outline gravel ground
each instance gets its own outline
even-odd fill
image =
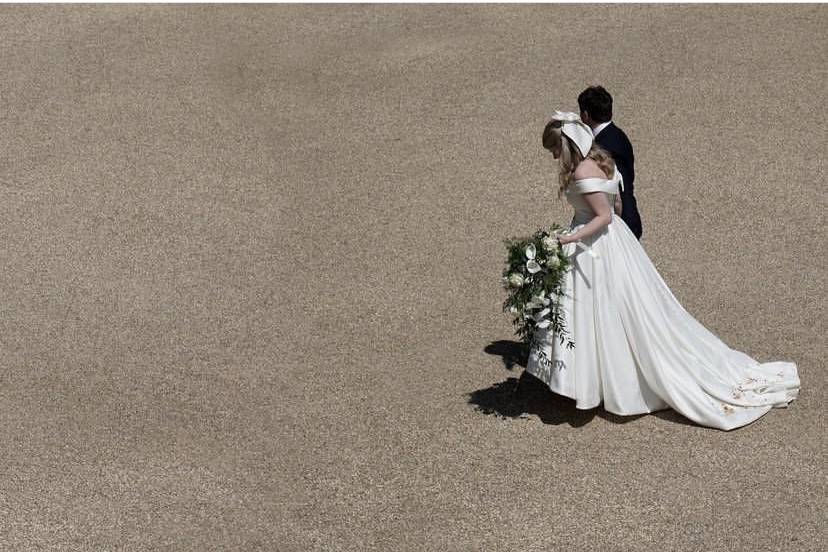
[[[824,5],[475,5],[192,5],[0,6],[0,309],[0,550],[527,551],[822,551],[826,546],[825,396],[826,318],[826,74],[828,11]],[[581,410],[524,376],[509,319],[500,311],[503,238],[569,219],[569,210],[555,195],[554,164],[540,146],[540,133],[552,109],[575,110],[578,91],[597,82],[615,95],[616,121],[631,137],[637,153],[637,185],[648,253],[683,305],[728,344],[761,360],[792,360],[799,366],[803,387],[798,401],[730,434],[696,426],[672,412],[628,418]]]

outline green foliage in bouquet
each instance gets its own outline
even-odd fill
[[[570,348],[574,347],[574,342],[569,339],[560,305],[560,298],[563,292],[563,278],[570,265],[568,257],[563,254],[555,234],[563,230],[559,225],[554,224],[548,229],[540,229],[529,238],[513,238],[505,240],[508,253],[507,265],[503,272],[503,284],[509,294],[503,305],[503,310],[512,314],[514,318],[515,332],[523,342],[531,346],[536,329],[544,328],[555,333],[562,344]]]

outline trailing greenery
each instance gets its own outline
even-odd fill
[[[565,256],[555,235],[564,229],[558,225],[553,224],[550,228],[538,230],[529,238],[512,238],[505,240],[508,256],[502,279],[505,289],[510,293],[503,304],[503,310],[513,315],[516,335],[532,349],[536,329],[546,329],[557,336],[562,344],[570,348],[574,347],[574,343],[569,337],[560,303],[564,275],[570,267],[569,257]]]

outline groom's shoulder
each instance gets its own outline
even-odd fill
[[[619,127],[613,122],[608,126],[606,130],[611,132],[617,140],[619,140],[623,143],[627,144],[631,146],[631,143],[627,135],[624,130]]]
[[[624,138],[624,139],[628,139],[627,135],[622,128],[621,128],[613,122],[607,127],[607,130],[609,130],[614,133]]]

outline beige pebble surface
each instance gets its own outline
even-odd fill
[[[826,384],[825,109],[828,12],[824,5],[48,5],[5,5],[0,14],[0,550],[337,551],[818,551],[826,548]],[[623,419],[597,410],[583,412],[524,376],[508,316],[501,312],[502,239],[569,219],[568,207],[556,198],[554,164],[539,142],[544,123],[554,109],[574,110],[580,89],[601,82],[615,96],[615,119],[634,142],[644,247],[681,303],[727,343],[762,361],[789,360],[798,364],[803,390],[793,405],[730,433],[695,426],[672,412]]]

